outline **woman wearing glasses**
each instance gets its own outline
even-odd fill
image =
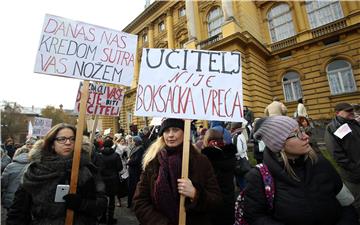
[[[358,224],[356,213],[350,204],[352,199],[351,193],[345,200],[341,199],[337,196],[340,192],[343,194],[343,184],[339,175],[330,163],[319,154],[314,151],[309,144],[309,136],[304,132],[300,130],[297,121],[289,117],[283,116],[274,116],[265,119],[261,126],[255,132],[254,137],[264,142],[266,146],[263,163],[267,166],[273,180],[275,194],[273,200],[268,201],[270,198],[266,197],[263,179],[259,169],[255,168],[250,171],[247,176],[248,185],[245,189],[244,196],[244,213],[243,217],[249,225],[254,225],[260,224],[275,225],[347,225]],[[267,186],[267,195],[269,190]]]
[[[89,143],[84,143],[82,149],[77,190],[76,194],[68,194],[63,197],[64,201],[55,200],[56,190],[58,185],[68,185],[70,181],[76,130],[74,126],[62,123],[53,127],[41,141],[37,142],[29,154],[31,163],[24,174],[20,186],[15,195],[14,202],[8,213],[7,222],[8,225],[21,225],[25,224],[42,225],[48,224],[57,225],[64,224],[67,209],[74,209],[74,225],[97,224],[97,216],[101,215],[106,206],[107,202],[105,195],[104,185],[99,178],[96,167],[90,161],[89,152],[91,147]]]

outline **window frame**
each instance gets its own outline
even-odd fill
[[[269,33],[271,40],[272,44],[273,43],[292,37],[296,35],[293,19],[292,11],[289,5],[285,3],[282,3],[275,6],[270,9],[267,15],[268,26],[269,28]],[[279,7],[282,7],[280,6],[285,6],[287,7],[286,11],[281,11],[278,15],[274,16],[271,15],[273,11],[274,10]],[[278,20],[284,20],[283,17],[284,18],[286,19],[280,24],[276,25],[275,26],[273,21]],[[281,34],[284,34],[284,32],[278,32],[284,30],[282,29],[286,29],[286,33],[288,34],[281,38]],[[290,17],[290,20],[286,20],[287,18],[284,17]]]
[[[209,38],[217,35],[221,33],[221,32],[221,28],[224,22],[224,18],[222,10],[220,6],[215,6],[217,7],[213,7],[207,14],[207,22],[208,36]],[[220,25],[215,28],[210,29],[210,25],[213,24],[219,21],[220,21]],[[216,16],[210,19],[211,13],[218,11],[219,11],[219,14]],[[220,32],[216,32],[219,31],[220,31]]]
[[[158,25],[158,28],[159,32],[164,32],[166,28],[165,27],[165,22],[164,21],[160,21]]]
[[[352,64],[346,60],[342,59],[336,59],[327,64],[326,68],[326,72],[329,86],[331,95],[338,95],[355,92],[357,91],[357,85],[355,81],[355,78],[353,73]],[[342,68],[329,71],[329,67],[331,64],[336,62],[337,61],[342,61],[346,63],[347,67]],[[344,81],[343,76],[347,74],[348,73],[350,73],[348,79],[349,77],[349,82],[351,82],[353,86],[353,89],[348,89],[347,91],[344,85]],[[340,83],[339,82],[340,91],[335,93],[336,89],[335,91],[332,84],[332,76],[336,76],[336,81],[337,79]]]
[[[290,102],[297,101],[298,99],[303,97],[303,93],[300,80],[300,75],[298,72],[294,71],[288,71],[283,75],[282,80],[282,85],[285,102]],[[287,84],[290,84],[292,98],[290,99],[287,98],[285,85]],[[287,81],[284,81],[285,78],[289,73],[293,73],[297,75],[297,78],[288,79]],[[300,92],[298,96],[297,95],[296,89],[295,86],[297,83],[299,86],[299,90]]]
[[[314,1],[305,0],[305,5],[307,16],[309,23],[311,29],[314,29],[329,23],[333,22],[342,18],[344,18],[344,14],[340,1],[337,0],[333,1],[320,1],[323,3],[329,2],[327,3],[329,4],[323,5],[315,9],[310,9],[310,5],[314,3]],[[331,14],[328,14],[332,17],[328,17],[326,18],[330,18],[330,21],[325,22],[321,22],[325,17],[320,17],[321,12],[324,12],[324,10],[327,10],[330,9]],[[340,13],[339,18],[335,17],[337,16],[337,9]],[[335,8],[334,7],[334,6],[339,6]]]
[[[178,14],[179,18],[186,16],[186,8],[185,7],[181,7],[180,9],[179,7]]]

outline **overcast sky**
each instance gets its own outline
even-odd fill
[[[144,10],[145,0],[105,0],[101,1],[83,0],[37,0],[33,1],[25,0],[12,0],[4,2],[0,10],[0,20],[1,28],[0,41],[1,45],[0,52],[0,60],[1,64],[0,75],[1,80],[0,84],[0,102],[4,100],[14,102],[27,107],[33,106],[38,107],[43,107],[50,105],[57,107],[62,103],[66,109],[74,109],[76,94],[80,80],[34,73],[34,65],[45,14],[50,14],[105,27],[120,31],[132,21]]]

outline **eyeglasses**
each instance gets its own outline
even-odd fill
[[[290,139],[295,137],[301,140],[304,139],[305,135],[306,135],[305,130],[300,128],[298,131],[294,132],[292,132],[288,138],[286,140]]]
[[[68,139],[70,143],[74,143],[76,138],[73,136],[69,137],[59,136],[61,137],[56,137],[55,139],[58,143],[63,144],[65,144],[67,141]]]

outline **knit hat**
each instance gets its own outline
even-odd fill
[[[273,116],[265,119],[261,125],[254,134],[254,138],[258,140],[262,140],[269,149],[274,152],[280,152],[282,149],[287,139],[294,130],[296,128],[298,128],[298,124],[296,120],[286,116]]]
[[[179,129],[184,130],[184,120],[180,119],[177,119],[170,118],[166,119],[162,122],[161,127],[159,132],[159,136],[162,136],[163,132],[168,128],[173,127],[181,128]]]

